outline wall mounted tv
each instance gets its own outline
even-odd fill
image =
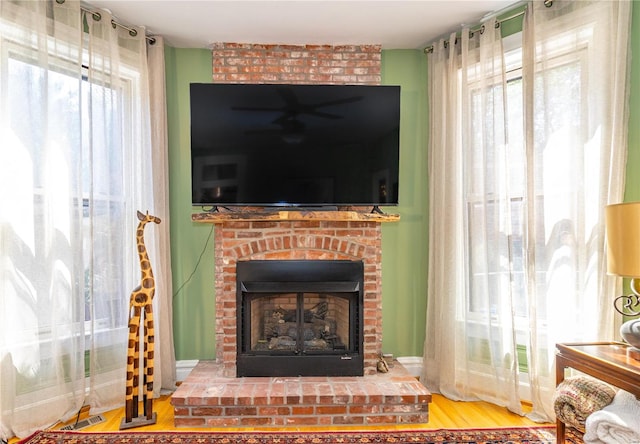
[[[300,207],[379,206],[398,204],[400,86],[335,85],[239,84],[195,83],[190,85],[192,191],[192,205],[207,207],[248,206]]]

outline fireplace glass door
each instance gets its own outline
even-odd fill
[[[271,295],[248,296],[250,316],[249,334],[250,342],[248,349],[256,353],[278,353],[309,354],[343,353],[353,350],[353,334],[350,327],[350,318],[354,310],[348,294],[307,293],[306,292]]]

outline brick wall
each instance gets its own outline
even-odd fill
[[[377,45],[346,45],[340,46],[318,45],[303,45],[299,46],[283,45],[225,43],[218,43],[213,46],[213,82],[222,83],[254,83],[345,84],[379,84],[381,80],[381,47]]]
[[[333,260],[340,259],[363,260],[365,265],[364,324],[364,354],[366,375],[375,373],[375,366],[382,349],[381,286],[381,226],[375,222],[231,222],[217,225],[215,230],[216,348],[216,362],[224,364],[228,371],[236,367],[236,306],[235,265],[238,260],[263,259],[318,259]],[[377,45],[346,45],[340,46],[318,45],[284,45],[229,43],[218,43],[213,46],[213,83],[288,83],[311,84],[381,84],[381,47]]]

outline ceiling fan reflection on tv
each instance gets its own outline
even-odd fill
[[[281,112],[282,114],[269,123],[280,128],[268,128],[251,130],[245,131],[245,134],[266,134],[270,133],[279,134],[284,142],[288,144],[300,144],[304,139],[304,134],[306,127],[305,123],[297,118],[301,115],[309,115],[321,118],[336,120],[344,118],[337,114],[321,111],[320,108],[356,102],[362,100],[363,96],[354,96],[341,99],[332,100],[311,104],[301,103],[296,95],[289,87],[276,88],[276,91],[285,104],[280,107],[254,107],[232,106],[231,109],[235,111],[266,112]]]

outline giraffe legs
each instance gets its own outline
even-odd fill
[[[129,333],[126,378],[125,409],[126,423],[131,422],[134,415],[137,416],[138,381],[137,368],[138,370],[139,331],[141,308],[140,306],[134,306],[132,315],[129,321]]]
[[[136,319],[135,328],[134,349],[133,356],[134,354],[133,367],[133,375],[132,412],[132,417],[134,418],[138,416],[139,404],[139,387],[140,381],[139,377],[140,373],[139,367],[140,357],[140,326],[142,321],[141,318],[141,306],[135,306],[134,311],[134,318]]]
[[[123,429],[156,423],[156,416],[153,410],[153,389],[154,335],[153,309],[151,303],[145,304],[132,303],[131,311],[132,313],[129,322],[129,331],[126,378],[125,409],[125,415],[120,426]],[[144,338],[143,361],[144,370],[143,381],[143,402],[144,416],[138,416],[139,401],[138,397],[140,376],[139,362],[140,356],[140,338],[141,316],[144,316]],[[144,315],[141,311],[144,306]]]
[[[144,385],[145,385],[143,394],[144,406],[144,414],[148,420],[152,419],[153,411],[153,402],[154,364],[154,327],[153,312],[151,304],[147,304],[145,307],[145,322],[144,365],[145,374],[144,377]]]

